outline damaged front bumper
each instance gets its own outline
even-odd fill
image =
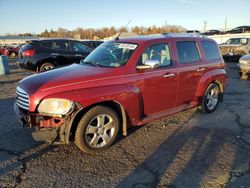
[[[14,106],[14,110],[18,120],[20,124],[24,127],[30,127],[30,128],[34,127],[34,131],[32,132],[32,136],[34,140],[39,141],[45,141],[51,143],[60,143],[64,144],[69,142],[69,134],[66,128],[68,126],[73,113],[72,113],[67,116],[60,118],[50,116],[46,116],[36,113],[31,113],[18,107],[15,103]]]

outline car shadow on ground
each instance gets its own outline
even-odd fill
[[[223,186],[231,187],[232,174],[230,170],[239,165],[239,161],[242,160],[242,148],[240,148],[240,141],[235,141],[233,135],[229,132],[213,129],[202,129],[198,127],[189,128],[185,127],[178,127],[175,132],[171,135],[145,160],[139,165],[116,186],[119,187],[155,187],[159,186],[166,187],[202,187],[202,185],[206,185],[206,187]],[[243,186],[249,186],[249,183],[245,182],[241,182]],[[232,142],[238,142],[237,144]],[[246,173],[250,170],[248,169]]]
[[[173,188],[178,187],[224,187],[228,188],[241,187],[250,187],[250,143],[241,137],[249,126],[244,125],[238,114],[233,114],[230,101],[233,99],[239,106],[246,101],[235,100],[231,95],[231,100],[226,99],[226,104],[219,107],[216,112],[220,115],[209,114],[205,115],[197,113],[195,115],[196,123],[190,122],[188,126],[178,125],[177,130],[163,140],[161,144],[157,147],[153,153],[135,167],[135,169],[126,176],[118,183],[117,187],[169,187]],[[231,85],[227,95],[243,92],[245,90],[238,91],[236,87],[232,85],[241,83],[246,84],[246,82],[239,79],[238,71],[232,63],[228,67],[230,72],[234,71],[229,77],[235,81]],[[232,128],[224,128],[228,125],[224,122],[228,122]],[[228,120],[223,119],[225,114],[226,112]],[[202,123],[206,117],[206,123]],[[204,127],[200,124],[207,124]],[[222,122],[225,123],[221,126]]]

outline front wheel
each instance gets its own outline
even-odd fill
[[[213,83],[211,83],[208,87],[204,95],[202,100],[201,111],[205,113],[211,113],[216,110],[217,107],[219,102],[219,95],[221,91],[220,90],[219,86],[217,84]]]
[[[89,110],[80,120],[76,130],[75,137],[75,144],[84,152],[92,154],[105,149],[112,145],[116,138],[119,131],[119,129],[120,125],[118,116],[116,112],[112,109],[107,107],[101,106],[96,106]]]

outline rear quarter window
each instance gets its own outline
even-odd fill
[[[182,64],[191,63],[196,62],[200,60],[200,55],[197,46],[196,42],[192,41],[179,41],[181,42],[177,42],[176,44],[178,55],[179,63]]]
[[[216,43],[212,41],[203,41],[201,42],[202,46],[202,47],[204,51],[206,60],[210,60],[209,61],[221,59],[221,55],[220,54],[219,49]]]
[[[23,50],[29,49],[33,47],[32,44],[33,43],[27,43],[20,48]]]

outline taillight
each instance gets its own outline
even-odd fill
[[[225,63],[221,63],[220,65],[222,69],[226,69],[226,64]]]
[[[24,56],[33,56],[35,54],[35,50],[26,50],[21,54]]]

